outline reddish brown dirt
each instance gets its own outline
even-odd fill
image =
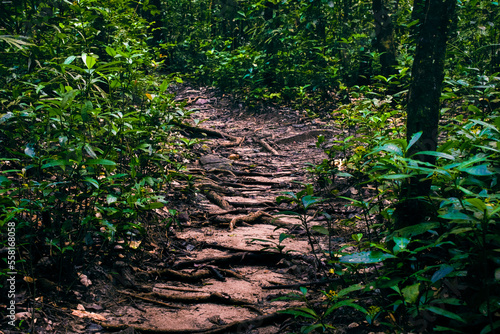
[[[335,131],[325,121],[311,120],[304,113],[286,108],[274,108],[258,113],[248,113],[242,107],[205,89],[197,90],[182,86],[176,93],[178,101],[187,101],[187,108],[196,111],[191,118],[204,120],[199,126],[228,136],[216,139],[216,133],[194,133],[187,127],[183,135],[194,140],[203,140],[192,145],[192,157],[188,162],[188,173],[194,176],[192,184],[176,182],[169,196],[171,205],[157,212],[160,217],[176,220],[167,231],[166,222],[147,225],[147,237],[130,244],[138,249],[125,253],[122,246],[117,245],[113,254],[98,257],[86,268],[81,269],[89,280],[81,279],[72,288],[71,298],[65,297],[63,301],[54,300],[55,291],[41,289],[40,296],[47,294],[45,305],[39,298],[41,308],[33,313],[27,309],[17,315],[29,321],[34,313],[36,333],[106,333],[114,331],[125,333],[291,333],[299,330],[300,323],[281,316],[269,316],[280,310],[303,305],[302,301],[272,300],[297,290],[300,284],[310,287],[311,299],[321,303],[323,285],[307,285],[322,279],[336,279],[320,268],[324,258],[318,250],[329,250],[327,237],[316,234],[314,244],[318,259],[314,257],[303,227],[296,216],[278,212],[297,208],[292,204],[277,203],[276,198],[286,192],[297,192],[304,188],[302,184],[313,182],[305,170],[307,163],[317,164],[327,157],[315,144],[318,135],[323,135],[328,139],[335,136]],[[326,219],[319,211],[311,210],[306,217],[310,226],[319,225],[326,226]],[[355,332],[356,320],[346,320],[339,315],[338,332]],[[336,249],[346,238],[346,230],[336,225],[331,239]],[[337,220],[347,215],[342,203],[329,206],[330,214]],[[280,233],[286,233],[293,237],[279,242]],[[296,289],[269,287],[296,284]],[[339,181],[339,192],[350,188]],[[175,216],[168,209],[178,211]]]

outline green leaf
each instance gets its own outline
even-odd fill
[[[307,209],[312,205],[316,203],[320,202],[320,198],[309,195],[305,195],[301,200],[303,205],[305,209]]]
[[[67,65],[72,63],[77,57],[75,56],[70,56],[62,63],[66,65]]]
[[[337,297],[341,297],[347,295],[352,292],[361,290],[365,288],[365,286],[361,284],[355,284],[341,290],[337,293]]]
[[[478,198],[470,198],[472,199],[468,199],[465,201],[477,208],[480,212],[483,212],[488,209],[487,208],[486,204],[480,199]]]
[[[60,166],[64,166],[69,165],[72,163],[66,160],[51,160],[51,161],[44,164],[43,164],[41,168],[43,169],[53,167]]]
[[[414,154],[411,156],[413,157],[417,155],[428,155],[451,160],[455,160],[455,157],[449,154],[441,152],[431,151],[422,151]]]
[[[451,319],[459,321],[464,323],[466,322],[463,318],[458,315],[454,313],[435,306],[429,305],[431,306],[425,306],[425,309],[439,315],[444,316]]]
[[[170,81],[166,79],[162,82],[162,83],[159,88],[160,92],[162,93],[166,91],[170,83]]]
[[[89,177],[85,177],[87,178],[84,178],[84,181],[89,183],[97,189],[99,189],[99,185],[98,181],[97,181],[94,179]]]
[[[378,179],[395,180],[410,178],[412,177],[412,175],[404,174],[390,174],[386,175],[379,176]]]
[[[293,309],[280,311],[280,313],[290,314],[296,316],[301,316],[307,318],[313,319],[317,319],[318,317],[314,311],[310,309],[302,308],[300,309]],[[314,313],[315,314],[310,314],[310,312]]]
[[[79,91],[74,89],[73,89],[64,94],[62,98],[61,105],[60,104],[61,109],[64,109],[71,104],[74,99]]]
[[[324,235],[329,235],[329,233],[328,229],[323,226],[319,225],[317,225],[310,228],[312,229],[312,230]]]
[[[89,143],[85,143],[84,147],[83,147],[89,156],[94,159],[97,159],[97,155],[96,154],[93,150]]]
[[[395,258],[395,256],[391,254],[385,253],[377,250],[375,251],[368,251],[357,253],[347,255],[340,257],[340,262],[345,263],[354,263],[363,264],[378,263],[390,258]]]
[[[97,62],[97,58],[94,57],[85,53],[82,54],[82,59],[88,69],[92,69],[96,63]]]
[[[401,149],[398,145],[392,143],[388,143],[386,144],[385,144],[376,148],[371,152],[368,154],[378,153],[376,152],[384,151],[395,154],[399,156],[403,156],[403,153]]]
[[[441,266],[439,270],[434,273],[431,279],[431,282],[434,283],[445,277],[449,274],[454,271],[454,267],[453,267],[449,265],[445,264]]]
[[[397,235],[409,238],[415,236],[428,232],[430,230],[434,229],[439,226],[439,223],[435,222],[425,222],[427,223],[422,223],[406,227],[396,231]]]
[[[107,46],[105,50],[108,54],[109,55],[112,57],[115,57],[117,53],[112,47]]]
[[[500,327],[500,320],[497,321],[493,323],[493,327],[489,324],[483,328],[480,334],[486,334],[492,332],[493,329],[495,329],[495,330]]]
[[[115,166],[116,164],[116,163],[110,160],[104,159],[90,159],[86,161],[87,166],[88,165],[102,165]]]
[[[467,168],[459,168],[460,171],[465,172],[471,175],[478,176],[494,175],[495,173],[492,172],[488,170],[488,166],[486,164],[482,164],[482,165],[475,166]]]
[[[280,233],[279,238],[279,243],[283,242],[284,240],[289,238],[293,238],[293,236],[285,233]]]
[[[396,254],[400,253],[401,251],[405,250],[409,243],[410,243],[411,239],[402,237],[393,237],[393,241],[395,242],[395,246],[393,248],[393,253]]]
[[[419,294],[419,289],[420,283],[417,283],[410,286],[404,287],[401,291],[403,295],[406,302],[409,303],[413,304],[417,301]]]
[[[4,182],[7,183],[9,182],[9,179],[7,177],[0,175],[0,184],[1,186]]]
[[[437,216],[444,219],[455,220],[473,220],[473,218],[461,212],[457,211],[452,211],[454,212],[449,212],[445,214]]]
[[[423,133],[424,132],[420,131],[412,135],[412,137],[406,149],[407,150],[408,150],[416,143]]]
[[[27,144],[26,149],[25,147],[24,153],[28,156],[32,158],[34,158],[36,155],[35,151],[32,145],[31,144]]]
[[[165,205],[164,203],[160,202],[155,202],[151,203],[150,202],[147,206],[146,204],[146,209],[150,210],[163,208]]]
[[[114,195],[110,194],[108,194],[106,198],[107,203],[108,205],[113,203],[117,201],[118,199],[118,197]]]

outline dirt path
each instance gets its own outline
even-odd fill
[[[294,306],[300,306],[302,302],[285,300],[273,301],[276,297],[283,296],[303,286],[315,287],[318,291],[325,287],[317,282],[325,277],[324,272],[319,272],[317,260],[312,253],[304,229],[295,215],[275,215],[280,211],[294,209],[293,205],[275,202],[285,192],[296,192],[304,188],[301,184],[310,182],[304,169],[306,163],[318,163],[327,158],[321,149],[316,148],[315,143],[319,133],[330,139],[335,133],[320,122],[315,123],[303,117],[297,112],[287,109],[252,115],[207,91],[184,87],[177,93],[177,99],[187,101],[189,109],[198,109],[193,118],[205,120],[200,126],[202,131],[184,126],[185,136],[206,139],[192,147],[198,155],[189,162],[188,169],[194,178],[175,185],[176,190],[184,189],[185,195],[172,195],[171,201],[173,206],[159,211],[160,215],[176,219],[166,239],[164,225],[153,225],[147,228],[150,238],[142,250],[146,255],[135,255],[112,264],[114,271],[99,276],[100,267],[94,269],[90,278],[94,283],[83,290],[79,298],[81,313],[66,324],[67,332],[104,333],[118,330],[124,333],[289,333],[292,322],[284,315],[275,312]],[[325,218],[319,214],[308,217],[310,225],[325,225]],[[325,236],[315,248],[327,249]],[[173,216],[167,209],[175,209],[178,213]],[[282,232],[290,236],[281,242]]]

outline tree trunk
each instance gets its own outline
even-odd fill
[[[437,147],[438,126],[440,111],[440,99],[442,83],[444,76],[444,64],[447,38],[450,24],[454,12],[456,0],[426,0],[417,41],[417,47],[412,70],[412,82],[410,88],[407,112],[407,140],[410,141],[414,134],[422,131],[422,135],[415,145],[413,145],[408,153],[409,156],[420,151],[435,151]],[[400,201],[396,210],[396,229],[420,223],[425,219],[426,212],[428,212],[425,199],[429,195],[431,183],[416,177],[403,185]],[[427,155],[417,155],[416,159],[424,162],[435,163],[435,157]],[[415,9],[420,7],[415,5]]]
[[[394,38],[394,27],[388,10],[384,5],[382,0],[373,0],[372,7],[374,13],[375,29],[376,34],[375,36],[374,45],[380,53],[381,73],[383,76],[387,77],[395,73],[396,57],[396,48]]]

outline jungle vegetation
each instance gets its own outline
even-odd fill
[[[214,87],[242,102],[250,112],[270,112],[268,106],[288,105],[314,118],[329,114],[344,135],[329,147],[321,135],[316,142],[330,157],[321,164],[308,166],[315,186],[291,197],[306,209],[330,201],[342,201],[362,209],[363,214],[343,223],[362,226],[360,233],[354,234],[350,247],[328,251],[328,267],[352,285],[328,297],[329,303],[324,311],[307,308],[289,311],[311,324],[303,332],[328,331],[328,315],[340,307],[352,307],[365,314],[368,322],[379,321],[391,332],[421,332],[494,333],[500,326],[500,165],[500,5],[494,0],[141,0],[18,0],[0,2],[0,226],[3,236],[14,222],[19,250],[18,267],[26,276],[33,276],[31,262],[49,254],[61,264],[59,276],[64,281],[63,263],[79,264],[96,237],[108,240],[125,237],[159,221],[153,210],[167,205],[163,194],[176,179],[187,179],[183,157],[190,148],[176,136],[178,124],[191,116],[168,88],[183,81]],[[370,202],[360,198],[341,198],[325,190],[338,177],[352,178],[358,186],[371,185],[379,194]],[[378,273],[370,282],[362,273],[367,268]],[[2,257],[2,285],[8,271]],[[2,238],[1,248],[8,247],[7,238]],[[332,162],[342,160],[343,170]],[[299,298],[308,298],[305,288]],[[326,236],[330,231],[317,229]]]

